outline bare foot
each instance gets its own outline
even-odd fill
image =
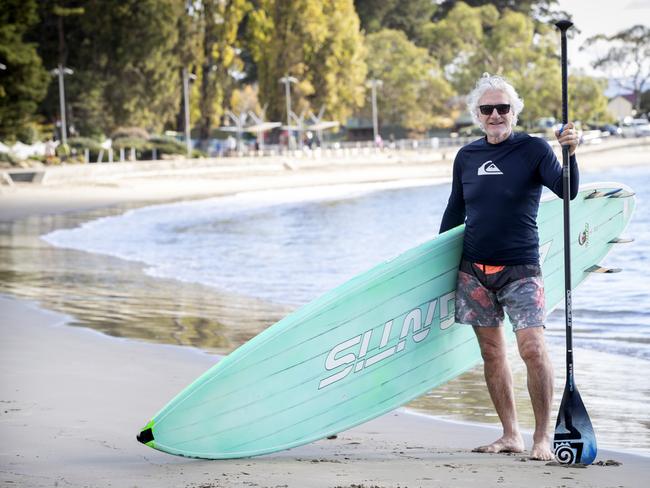
[[[535,442],[531,450],[531,454],[530,459],[534,460],[547,461],[554,459],[554,455],[550,448],[550,444],[548,440],[540,442]]]
[[[481,446],[473,449],[473,452],[488,453],[519,453],[524,451],[524,444],[523,439],[519,434],[518,436],[508,437],[504,436],[489,445]]]

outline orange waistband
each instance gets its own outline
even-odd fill
[[[474,263],[472,264],[481,270],[482,270],[484,274],[488,275],[497,273],[501,271],[506,267],[504,266],[499,266],[487,265],[480,263]]]

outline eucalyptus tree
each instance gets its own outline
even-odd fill
[[[561,107],[557,90],[560,85],[560,67],[557,57],[557,45],[556,32],[548,26],[537,26],[529,16],[506,9],[501,13],[493,4],[473,8],[461,2],[455,5],[443,20],[429,25],[425,32],[425,38],[431,55],[439,59],[447,77],[459,94],[469,93],[478,78],[485,72],[501,75],[509,79],[524,98],[525,108],[520,118],[521,123],[532,123],[535,119],[557,113]]]
[[[238,35],[245,17],[251,8],[251,4],[246,0],[203,0],[197,3],[196,10],[200,24],[201,47],[200,62],[197,70],[199,98],[199,119],[197,123],[200,139],[205,142],[210,138],[212,129],[217,126],[225,111],[224,104],[229,98],[238,79],[242,76],[243,63],[239,55],[241,49]]]
[[[613,117],[608,113],[607,98],[604,94],[607,87],[607,80],[578,73],[568,75],[570,97],[569,112],[570,119],[589,123],[599,123],[612,121]],[[561,114],[557,113],[557,119],[561,120]]]
[[[382,85],[378,99],[378,108],[383,122],[402,126],[416,132],[422,132],[433,126],[451,125],[449,101],[454,94],[452,87],[445,79],[438,63],[425,49],[417,46],[407,38],[404,32],[395,30],[385,29],[384,30],[368,35],[366,41],[368,52],[366,60],[368,67],[368,78],[381,79]]]
[[[437,8],[436,3],[430,0],[355,0],[354,4],[361,21],[362,29],[368,34],[384,29],[402,30],[412,42],[418,43],[422,28],[430,22]]]
[[[268,120],[286,120],[285,97],[284,86],[278,82],[283,76],[290,75],[298,81],[291,86],[292,111],[299,113],[310,111],[317,113],[323,105],[329,117],[343,122],[356,107],[363,105],[366,66],[364,60],[364,45],[358,18],[351,0],[259,0],[249,16],[247,28],[249,49],[257,68],[260,102],[268,107]]]
[[[516,11],[540,21],[547,20],[550,18],[568,18],[566,13],[559,10],[559,0],[443,0],[438,3],[438,7],[434,14],[434,20],[440,20],[446,17],[450,11],[460,3],[464,3],[469,6],[474,7],[479,7],[487,5],[492,5],[501,12],[507,10]]]

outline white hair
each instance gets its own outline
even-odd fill
[[[475,87],[468,96],[467,106],[472,118],[473,122],[484,130],[479,118],[479,102],[481,98],[487,91],[494,90],[500,91],[507,95],[510,101],[511,109],[513,113],[513,126],[517,125],[518,116],[524,107],[524,103],[517,93],[514,87],[503,78],[497,75],[491,75],[485,72],[477,82]]]

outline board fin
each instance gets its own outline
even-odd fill
[[[636,193],[620,189],[622,190],[610,195],[608,195],[608,198],[626,198],[636,195],[634,194]]]
[[[585,272],[592,273],[617,273],[622,271],[622,269],[620,268],[608,268],[598,265],[593,265],[585,270]]]
[[[616,237],[618,238],[614,238],[611,240],[607,242],[611,244],[624,243],[630,243],[634,241],[634,238],[626,238]]]
[[[588,199],[601,198],[606,196],[606,193],[603,192],[598,190],[593,190],[593,192],[592,192],[585,197],[585,199]]]
[[[623,190],[622,188],[618,188],[610,191],[604,194],[605,197],[612,198],[618,198],[619,194],[623,192]]]
[[[599,190],[593,190],[593,192],[586,196],[585,199],[604,198],[625,198],[630,197],[635,195],[636,193],[625,190],[622,188],[619,188],[606,192]]]

